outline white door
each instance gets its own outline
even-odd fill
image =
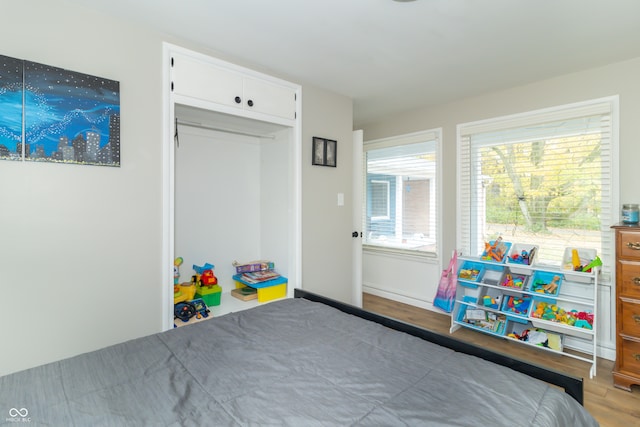
[[[353,293],[352,300],[354,305],[362,308],[362,232],[363,228],[362,223],[363,178],[363,130],[357,130],[353,132],[353,175],[352,179],[353,185],[352,191],[353,195],[352,223],[353,223],[352,241],[353,259],[353,272],[352,276],[353,286]]]

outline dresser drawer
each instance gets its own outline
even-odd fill
[[[632,302],[622,300],[620,303],[620,311],[622,330],[619,332],[625,335],[635,337],[640,339],[640,303]]]
[[[640,262],[632,262],[620,260],[618,263],[618,275],[617,279],[618,285],[618,291],[619,295],[640,299]]]
[[[634,232],[630,231],[620,230],[618,237],[618,257],[623,259],[634,260],[640,261],[640,232]]]
[[[640,342],[624,339],[621,340],[621,349],[618,349],[618,357],[621,361],[620,366],[620,371],[625,371],[632,374],[640,374]]]

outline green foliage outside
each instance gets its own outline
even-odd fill
[[[599,216],[601,208],[601,175],[600,138],[592,135],[541,141],[506,144],[481,148],[478,155],[481,160],[481,172],[484,177],[486,208],[486,219],[487,223],[507,224],[524,227],[528,231],[543,232],[552,227],[597,230],[600,226]]]

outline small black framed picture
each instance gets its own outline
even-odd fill
[[[313,137],[312,161],[312,165],[316,165],[333,167],[337,167],[337,141],[318,137]]]

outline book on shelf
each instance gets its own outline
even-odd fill
[[[236,273],[243,273],[263,271],[272,270],[274,269],[274,264],[272,261],[264,260],[258,260],[254,261],[250,261],[245,263],[240,263],[236,261],[233,262],[233,265],[236,269]]]
[[[279,278],[281,275],[273,270],[266,270],[264,271],[248,272],[242,274],[241,279],[246,282],[251,284],[260,283],[271,280]]]

